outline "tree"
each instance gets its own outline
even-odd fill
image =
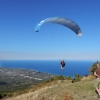
[[[91,75],[93,75],[95,70],[96,70],[97,66],[96,67],[97,63],[100,63],[98,61],[94,63],[90,69]]]

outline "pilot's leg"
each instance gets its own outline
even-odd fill
[[[61,69],[64,70],[64,68],[65,67],[61,66]]]

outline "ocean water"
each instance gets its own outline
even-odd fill
[[[92,65],[93,65],[94,61],[72,61],[74,60],[70,61],[66,61],[68,60],[64,61],[66,62],[65,70],[63,71],[61,70],[59,61],[57,60],[2,60],[0,61],[0,65],[1,67],[12,68],[23,68],[27,69],[34,70],[42,72],[44,72],[57,75],[69,76],[73,77],[75,74],[79,74],[79,75],[83,76],[87,74],[90,74],[90,71],[89,70]]]

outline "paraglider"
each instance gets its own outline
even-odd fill
[[[43,24],[48,23],[53,23],[62,25],[70,29],[75,33],[77,34],[75,35],[82,36],[82,32],[79,26],[73,21],[69,19],[60,17],[50,17],[52,18],[47,18],[39,22],[35,27],[35,32],[39,32],[40,29]],[[64,72],[64,68],[65,64],[64,60],[62,61],[61,62],[60,60],[61,68]]]
[[[82,33],[80,27],[73,21],[69,19],[60,17],[50,17],[52,18],[47,18],[43,20],[35,26],[35,32],[39,32],[41,26],[45,23],[54,23],[62,25],[70,29],[75,32],[78,36],[82,36]]]
[[[61,68],[64,72],[65,62],[64,60],[60,61],[59,59],[59,61],[61,65]]]

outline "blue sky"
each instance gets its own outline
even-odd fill
[[[100,60],[100,19],[100,0],[0,0],[0,59],[10,60],[13,59],[13,60],[18,59],[66,59],[71,60],[69,59],[76,60]],[[34,28],[37,23],[44,19],[49,17],[64,17],[72,20],[76,22],[80,27],[82,31],[82,37],[78,37],[74,32],[67,28],[63,26],[55,24],[49,23],[47,23],[43,25],[38,33],[34,31]]]

